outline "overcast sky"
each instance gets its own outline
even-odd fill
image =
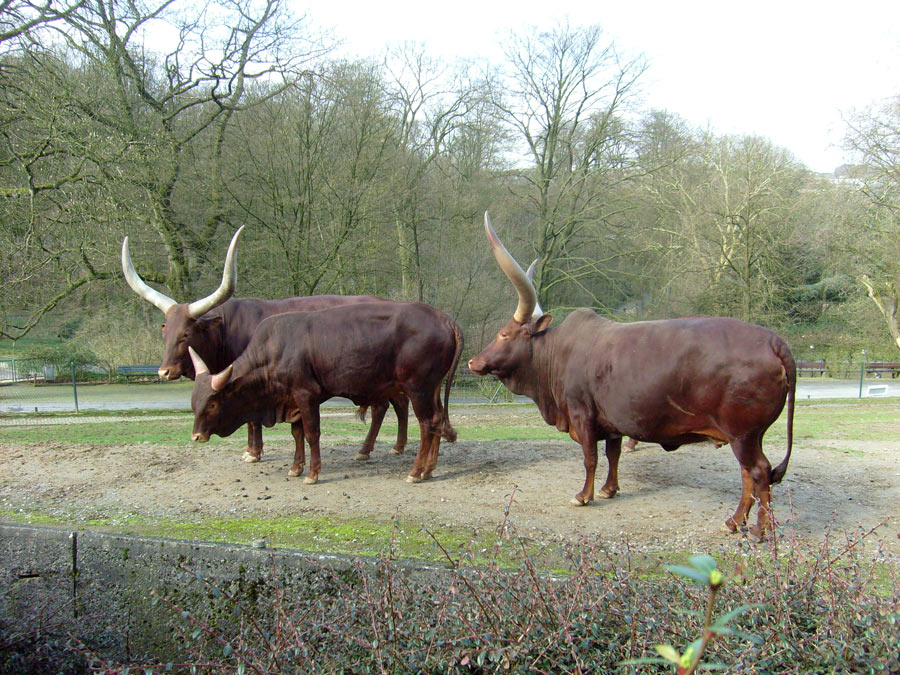
[[[296,12],[306,11],[316,27],[331,27],[350,53],[359,56],[379,56],[387,44],[411,40],[425,43],[437,57],[483,57],[495,62],[502,60],[502,36],[531,26],[550,27],[567,18],[571,26],[599,24],[621,51],[644,54],[651,65],[643,80],[644,104],[679,114],[693,124],[709,126],[719,133],[759,134],[790,150],[813,171],[830,172],[846,159],[839,147],[845,128],[842,115],[888,96],[900,94],[900,0],[841,2],[795,0],[739,2],[733,0],[701,1],[543,0],[453,0],[449,2],[394,0],[361,3],[357,0],[292,0]]]

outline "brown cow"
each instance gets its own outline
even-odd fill
[[[495,259],[518,291],[519,303],[513,318],[481,353],[469,361],[470,370],[479,375],[494,374],[512,391],[534,399],[545,421],[570,434],[582,447],[587,478],[572,503],[583,506],[593,500],[598,440],[605,440],[609,470],[600,497],[612,498],[618,490],[617,470],[623,436],[661,444],[668,451],[685,444],[708,440],[730,443],[742,471],[743,493],[736,511],[725,523],[731,533],[744,526],[755,498],[759,504],[757,523],[749,532],[756,539],[771,527],[770,486],[782,480],[791,454],[796,372],[793,356],[783,339],[765,328],[728,318],[696,317],[622,324],[600,317],[589,309],[576,309],[557,327],[551,327],[551,316],[538,311],[535,287],[497,237],[485,213],[485,228]],[[761,449],[762,436],[781,413],[787,399],[787,454],[774,471]]]
[[[232,362],[243,352],[261,321],[270,316],[291,311],[316,311],[349,304],[391,302],[375,296],[347,296],[329,295],[294,297],[271,301],[254,298],[232,298],[237,276],[235,250],[243,226],[234,235],[226,255],[222,281],[218,289],[206,298],[189,303],[179,303],[147,285],[135,271],[130,256],[127,236],[122,244],[122,269],[129,286],[140,296],[158,307],[166,315],[166,322],[162,327],[165,349],[158,375],[163,380],[177,380],[182,374],[193,380],[196,374],[187,348],[192,347],[209,368],[217,372]],[[372,419],[369,431],[355,459],[368,461],[387,409],[389,401],[385,399],[372,407]],[[402,454],[407,441],[408,419],[408,400],[401,395],[389,399],[398,419],[398,437],[392,449],[393,454]],[[248,426],[248,446],[243,456],[245,462],[258,462],[263,452],[262,428],[252,421]]]
[[[193,440],[205,443],[212,433],[227,437],[244,423],[257,422],[268,426],[281,421],[291,422],[296,454],[289,475],[301,475],[305,464],[304,437],[310,446],[310,467],[304,483],[316,483],[321,467],[319,441],[319,405],[337,395],[365,407],[402,393],[409,399],[420,426],[422,440],[407,482],[417,482],[430,478],[435,467],[441,438],[452,442],[457,438],[448,417],[448,394],[464,342],[457,323],[444,313],[424,303],[389,303],[347,305],[317,312],[278,314],[262,321],[242,354],[221,372],[211,375],[202,360],[191,350],[196,376],[191,402],[195,416]],[[441,382],[447,379],[443,405],[440,398]]]

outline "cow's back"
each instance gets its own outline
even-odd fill
[[[288,388],[315,391],[323,397],[342,396],[360,402],[383,400],[387,394],[405,386],[440,383],[453,361],[456,348],[452,319],[442,312],[423,303],[402,303],[385,301],[378,303],[361,303],[312,312],[290,312],[269,317],[261,322],[245,356],[256,365],[264,364],[273,380]]]
[[[248,345],[261,322],[269,317],[290,312],[309,312],[320,311],[334,307],[365,303],[385,303],[389,301],[371,295],[363,296],[319,295],[292,297],[274,300],[267,300],[256,298],[232,298],[208,313],[208,317],[219,317],[223,320],[221,363],[209,363],[215,369],[219,369],[236,360]],[[210,355],[210,361],[215,360],[215,355]]]

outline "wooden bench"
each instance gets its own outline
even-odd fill
[[[828,371],[826,364],[824,360],[798,360],[796,363],[798,377],[806,374],[824,376]]]
[[[135,377],[136,378],[150,378],[157,379],[159,366],[153,365],[127,365],[125,366],[118,366],[116,369],[117,375],[127,378]]]
[[[872,375],[879,378],[886,374],[890,374],[892,378],[897,378],[900,374],[900,362],[883,362],[878,361],[866,363],[865,371],[867,375]]]

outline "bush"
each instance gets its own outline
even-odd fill
[[[730,672],[899,672],[900,587],[896,568],[879,561],[879,552],[866,548],[872,532],[847,537],[836,547],[827,538],[820,548],[810,548],[788,537],[755,547],[742,543],[718,566],[707,556],[692,556],[692,565],[707,575],[706,585],[699,587],[662,572],[663,561],[631,552],[627,545],[614,552],[591,538],[569,548],[568,569],[553,573],[538,568],[531,544],[517,537],[512,522],[502,523],[490,566],[472,567],[472,551],[444,551],[450,571],[425,584],[414,582],[388,554],[378,562],[376,570],[361,564],[342,572],[322,568],[323,585],[315,593],[299,599],[280,586],[274,567],[269,592],[243,598],[196,573],[195,582],[209,596],[220,597],[236,620],[228,630],[212,616],[194,615],[194,608],[160,597],[158,606],[170,614],[174,641],[166,663],[129,664],[132,672],[277,673],[493,672],[566,673],[658,672],[652,658],[660,644],[688,644],[712,625],[718,636],[706,644],[705,663],[716,662]],[[82,641],[78,647],[98,672],[123,672],[125,664],[101,659]],[[517,570],[502,569],[496,562],[503,548],[517,548],[521,562]],[[716,584],[718,623],[693,610],[707,604],[710,586]],[[677,672],[690,672],[701,652],[694,641],[693,664],[670,647],[659,653],[678,657]],[[728,569],[729,582],[723,586],[713,570]]]

